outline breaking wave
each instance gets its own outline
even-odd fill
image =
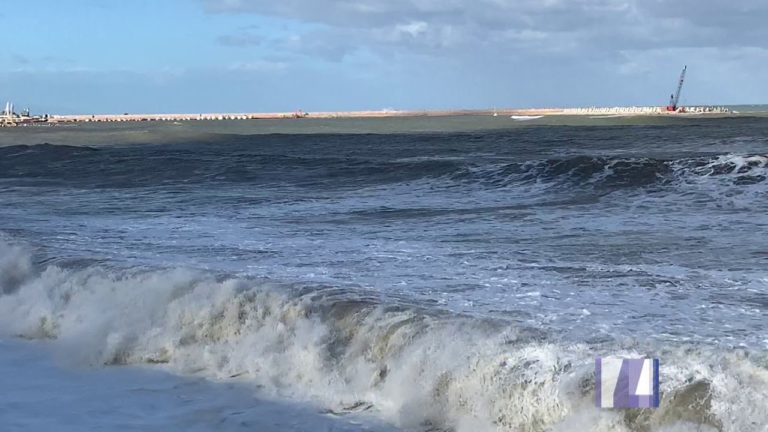
[[[694,430],[759,431],[768,423],[768,361],[753,353],[717,351],[703,346],[662,347],[568,344],[539,331],[527,331],[500,321],[478,319],[401,304],[384,304],[361,291],[281,285],[266,281],[228,277],[184,269],[113,268],[101,264],[75,268],[36,262],[30,249],[0,242],[0,335],[52,340],[71,361],[94,365],[161,363],[174,372],[216,378],[245,380],[281,396],[309,400],[336,414],[364,410],[408,429],[453,431]],[[662,408],[654,411],[601,411],[594,408],[593,357],[606,354],[633,356],[656,355],[662,358]]]
[[[728,155],[685,159],[670,160],[647,158],[617,158],[581,156],[559,159],[538,160],[519,164],[508,164],[498,167],[490,168],[484,167],[464,169],[450,175],[451,180],[478,182],[491,186],[504,187],[519,184],[545,183],[564,186],[587,186],[599,188],[633,188],[649,186],[677,185],[706,178],[720,180],[732,185],[743,185],[764,182],[768,176],[768,157],[759,155],[750,156]]]

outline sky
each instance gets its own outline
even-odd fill
[[[198,0],[36,0],[28,6],[0,8],[0,21],[6,41],[0,47],[0,97],[40,113],[160,113],[314,111],[648,105],[665,105],[683,66],[688,65],[688,79],[682,95],[682,104],[768,104],[768,0]]]

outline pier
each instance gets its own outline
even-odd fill
[[[717,106],[707,106],[675,107],[674,111],[666,107],[649,107],[636,106],[632,107],[599,107],[577,108],[568,108],[560,110],[559,115],[621,115],[625,116],[640,115],[663,115],[667,116],[671,115],[690,114],[732,114],[731,110],[725,107]]]
[[[277,119],[295,119],[314,118],[318,119],[339,118],[373,118],[437,116],[486,115],[492,114],[490,110],[452,110],[430,111],[403,111],[385,110],[383,111],[354,111],[307,113],[302,111],[294,112],[270,113],[212,113],[190,114],[133,114],[111,115],[53,115],[47,120],[52,123],[151,122],[159,121],[165,122]],[[493,113],[509,116],[515,115],[526,116],[596,116],[605,115],[628,116],[683,116],[689,114],[706,114],[727,115],[732,113],[728,108],[715,106],[700,106],[698,107],[682,107],[674,111],[669,111],[664,107],[602,107],[494,110]]]

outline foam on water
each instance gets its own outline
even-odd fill
[[[175,372],[221,379],[237,377],[283,397],[307,400],[335,412],[366,410],[404,428],[468,431],[613,430],[691,430],[760,431],[768,424],[768,363],[765,357],[738,351],[724,352],[684,344],[673,349],[655,346],[563,344],[535,331],[525,331],[496,320],[481,320],[435,311],[382,303],[342,289],[289,287],[251,279],[227,278],[191,270],[134,268],[34,266],[26,248],[1,243],[0,248],[0,274],[15,275],[1,280],[0,329],[5,336],[50,339],[70,363],[95,365],[161,363]],[[650,355],[662,357],[662,409],[655,412],[602,412],[593,407],[593,357],[604,354],[635,356]]]

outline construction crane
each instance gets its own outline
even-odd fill
[[[687,68],[687,64],[682,71],[680,77],[677,89],[675,94],[671,95],[670,102],[668,106],[666,107],[667,111],[676,112],[678,108],[681,92],[684,84]]]

